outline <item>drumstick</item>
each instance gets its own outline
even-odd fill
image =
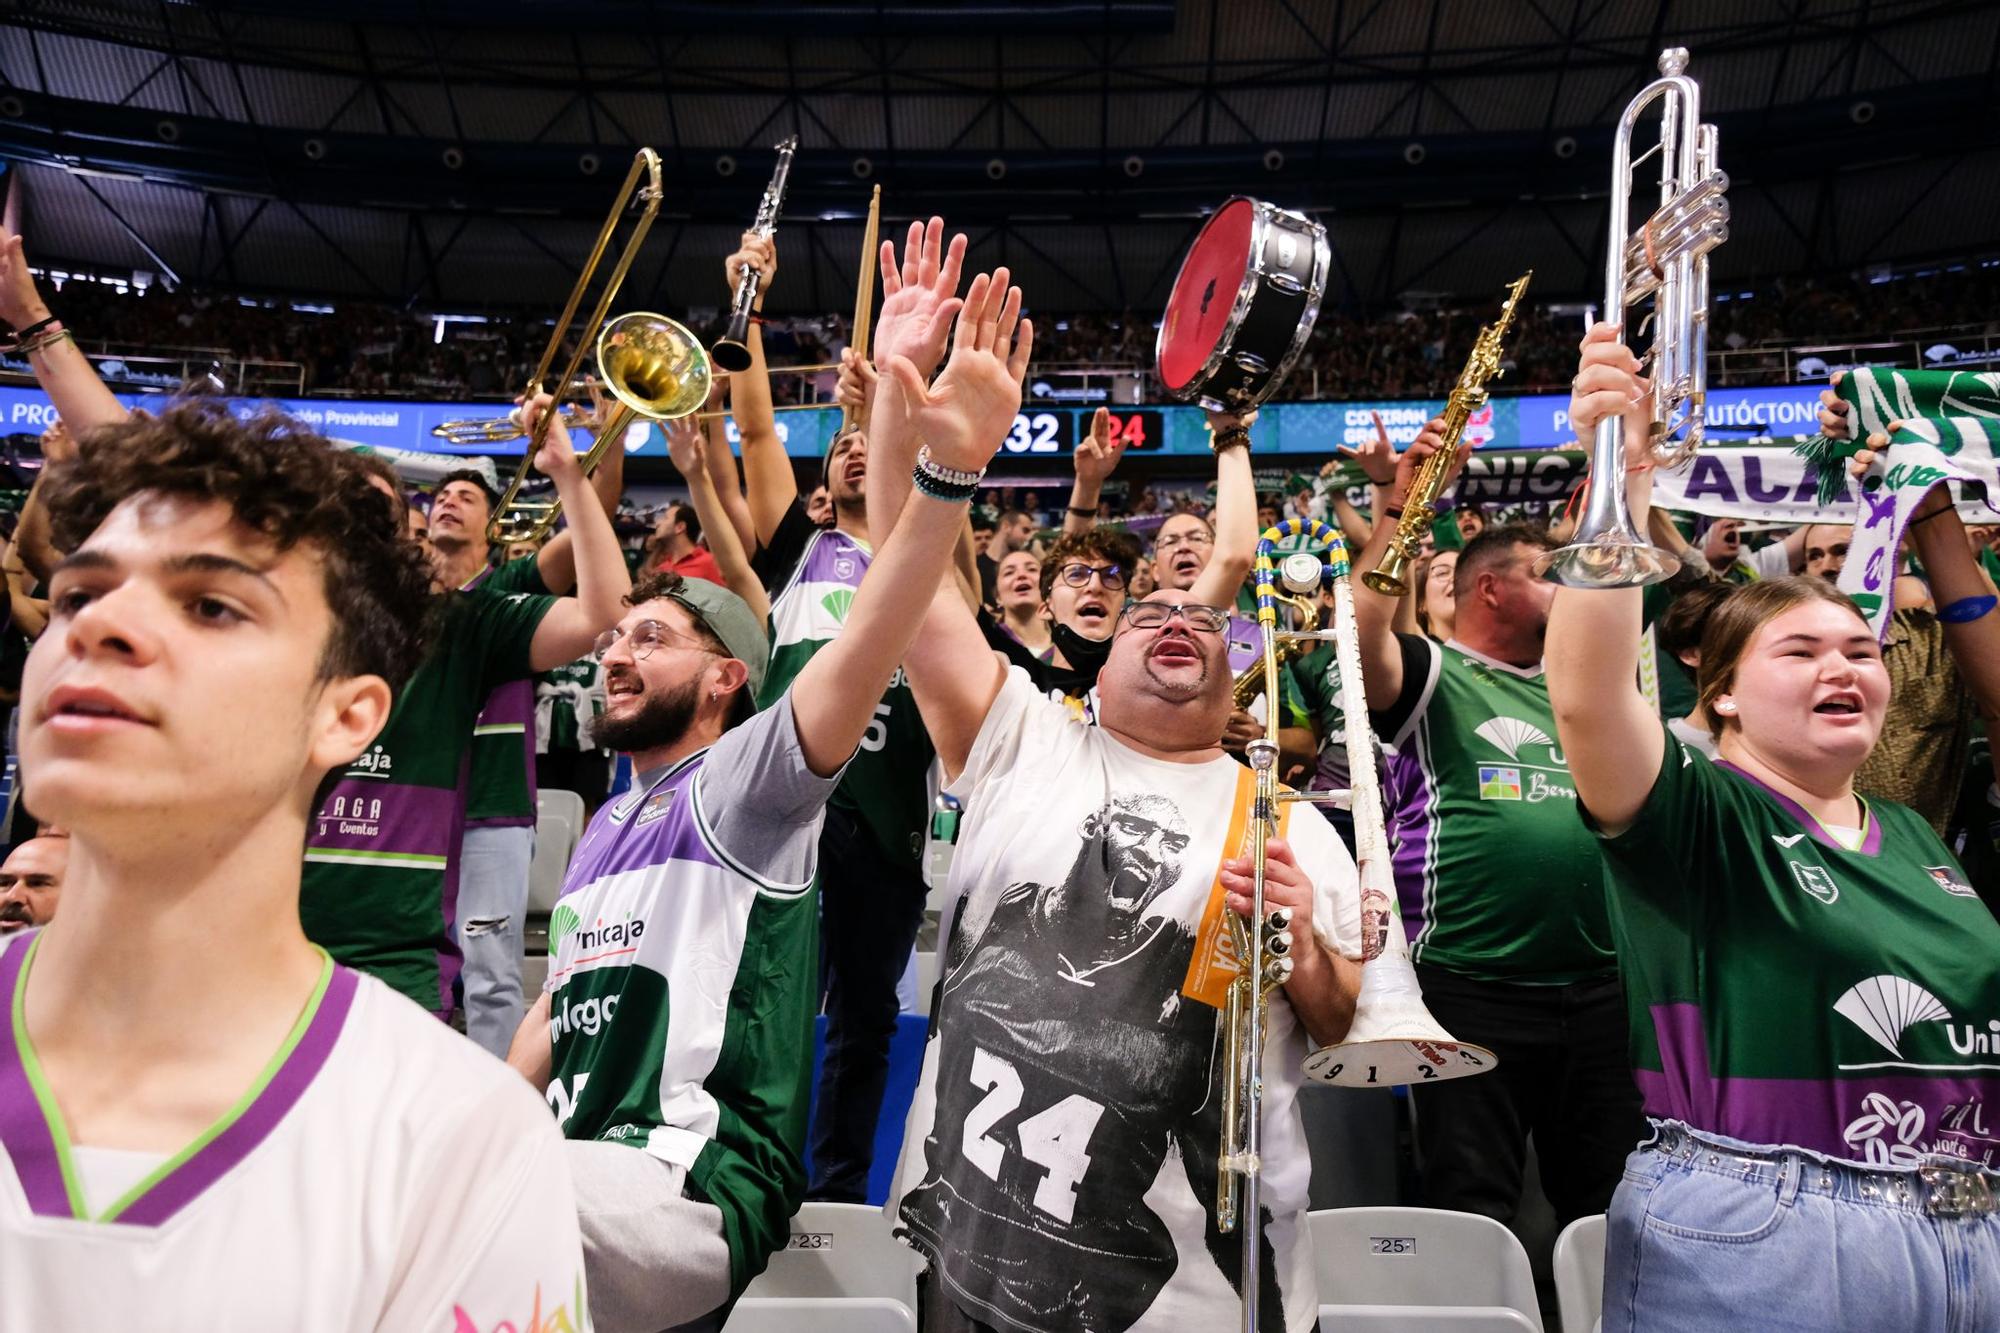
[[[865,360],[868,355],[876,267],[879,261],[877,253],[881,190],[879,183],[873,187],[865,228],[850,346],[859,358]],[[843,408],[842,432],[853,429],[858,425],[853,408]]]

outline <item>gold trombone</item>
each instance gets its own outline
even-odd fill
[[[678,324],[654,315],[627,316],[607,326],[608,310],[661,206],[663,195],[660,159],[651,148],[640,148],[528,383],[524,399],[545,392],[551,371],[575,317],[604,259],[620,220],[636,196],[641,212],[577,337],[576,347],[555,383],[560,388],[569,385],[595,342],[601,371],[609,344],[625,375],[638,387],[629,398],[607,370],[606,383],[628,409],[684,395],[689,386],[662,383],[663,374],[701,377],[693,405],[698,405],[707,394],[707,358],[698,341]],[[514,475],[487,525],[489,542],[536,540],[551,531],[561,514],[561,500],[521,500],[520,493],[556,413],[545,413],[537,422]],[[596,466],[608,441],[623,433],[605,429],[581,463],[586,473]],[[679,337],[692,344],[692,354],[670,351],[669,344]]]

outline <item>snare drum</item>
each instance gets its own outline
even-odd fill
[[[1313,219],[1240,195],[1227,201],[1205,224],[1183,262],[1168,301],[1156,348],[1158,372],[1167,391],[1179,400],[1196,402],[1212,411],[1243,412],[1273,395],[1302,353],[1317,317],[1330,264],[1330,249],[1324,227]]]

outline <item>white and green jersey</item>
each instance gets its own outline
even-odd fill
[[[1873,1167],[1908,1168],[1935,1154],[2000,1168],[2000,926],[1924,818],[1896,803],[1865,800],[1860,844],[1851,850],[1795,802],[1727,762],[1710,762],[1668,736],[1660,773],[1633,826],[1603,841],[1613,924],[1631,1021],[1633,1066],[1647,1113],[1755,1144],[1789,1145]]]
[[[1561,984],[1615,973],[1604,895],[1602,862],[1594,839],[1578,818],[1574,785],[1560,749],[1542,667],[1518,668],[1484,656],[1454,641],[1443,645],[1422,636],[1398,635],[1404,663],[1404,693],[1389,710],[1375,715],[1377,733],[1389,744],[1384,795],[1395,877],[1414,959],[1473,979],[1523,984]]]
[[[814,776],[800,751],[788,696],[701,751],[663,770],[642,774],[629,793],[598,810],[576,850],[550,924],[553,1077],[547,1094],[567,1138],[622,1143],[686,1169],[689,1180],[721,1211],[731,1256],[732,1291],[740,1292],[783,1240],[804,1192],[803,1157],[818,987],[816,852],[823,808],[837,780]]]
[[[0,937],[0,998],[13,1017],[0,1028],[0,1330],[284,1330],[288,1333],[456,1333],[511,1328],[580,1333],[589,1327],[577,1213],[561,1139],[521,1077],[376,980],[327,962],[316,990],[258,1081],[218,1120],[177,1154],[146,1154],[73,1143],[27,1033],[22,1006],[39,932]]]
[[[787,689],[808,660],[841,632],[845,616],[873,556],[867,545],[836,529],[812,529],[797,509],[795,524],[790,514],[759,561],[773,590],[771,612],[772,657],[758,705],[766,707]],[[854,816],[892,861],[916,869],[920,866],[931,801],[930,772],[936,754],[900,668],[882,698],[845,778],[830,803]],[[787,573],[783,566],[794,548],[798,552]]]

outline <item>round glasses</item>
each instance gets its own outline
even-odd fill
[[[1073,588],[1082,588],[1088,585],[1094,576],[1103,587],[1110,591],[1119,591],[1127,586],[1127,574],[1120,565],[1096,566],[1080,562],[1064,564],[1059,571],[1059,576],[1064,584]]]
[[[655,650],[664,645],[684,647],[696,651],[713,653],[713,649],[695,639],[672,630],[655,620],[643,620],[634,625],[629,632],[629,651],[635,661],[647,659]],[[615,627],[602,632],[593,643],[591,654],[593,660],[601,663],[610,650],[623,638],[628,637],[628,632]]]
[[[1139,601],[1127,603],[1120,614],[1129,626],[1144,629],[1161,627],[1178,614],[1190,630],[1206,633],[1218,633],[1228,624],[1229,612],[1223,608],[1203,604]]]

